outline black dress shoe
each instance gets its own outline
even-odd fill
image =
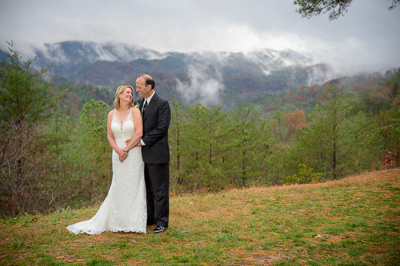
[[[167,228],[159,225],[157,225],[153,230],[154,233],[160,233],[165,231],[166,229],[167,231]]]

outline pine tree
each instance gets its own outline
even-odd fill
[[[9,62],[6,69],[0,69],[2,77],[0,80],[0,120],[3,127],[12,124],[17,125],[23,123],[31,124],[40,122],[49,117],[50,108],[55,104],[55,98],[46,98],[47,89],[52,85],[44,80],[43,75],[47,72],[49,68],[44,68],[31,72],[30,68],[32,64],[36,59],[23,62],[21,61],[22,57],[17,51],[13,49],[13,44],[11,41],[9,49],[10,53],[7,52]]]
[[[112,151],[107,138],[107,116],[110,110],[107,104],[101,101],[96,101],[92,100],[83,106],[75,131],[77,137],[74,141],[79,155],[86,163],[86,176],[84,182],[88,184],[89,188],[88,199],[90,202],[92,199],[92,191],[91,186],[97,185],[105,183],[110,184],[112,179],[110,155]]]
[[[238,177],[240,186],[244,187],[250,179],[258,178],[261,180],[262,177],[266,175],[265,163],[269,148],[268,140],[269,135],[266,131],[266,122],[260,118],[260,113],[255,106],[251,104],[245,108],[239,103],[237,107],[232,109],[232,115],[235,122],[235,127],[234,131],[235,136],[233,140],[235,144],[231,158],[234,162],[234,169],[233,174]]]
[[[317,107],[312,111],[308,117],[308,127],[304,127],[302,135],[300,137],[300,146],[305,152],[312,166],[316,172],[321,172],[335,180],[343,176],[348,165],[346,161],[356,146],[361,140],[357,138],[359,133],[357,125],[352,117],[350,117],[352,105],[351,104],[352,100],[346,97],[344,89],[338,86],[333,86],[327,85],[328,93],[322,96],[328,101],[325,105],[319,102]]]
[[[171,107],[171,120],[169,130],[169,142],[171,154],[171,160],[170,164],[171,174],[173,186],[176,184],[182,185],[184,178],[184,173],[182,173],[184,157],[185,139],[184,133],[186,120],[185,121],[186,113],[183,108],[182,103],[177,101],[174,95],[172,95],[172,100],[170,101]]]
[[[188,108],[185,125],[182,128],[182,140],[185,145],[182,145],[183,169],[188,184],[190,184],[191,189],[198,189],[219,190],[229,182],[225,173],[224,154],[227,150],[230,144],[227,140],[229,129],[226,123],[226,118],[227,114],[221,112],[222,106],[208,108],[199,104]]]

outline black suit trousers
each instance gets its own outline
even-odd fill
[[[147,224],[154,224],[163,226],[168,228],[169,210],[169,163],[165,163],[161,164],[145,164],[145,174],[147,206]]]

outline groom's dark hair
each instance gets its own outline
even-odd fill
[[[146,86],[151,85],[153,90],[154,90],[155,86],[155,82],[153,78],[150,75],[146,74],[142,74],[137,77],[139,78],[141,77],[145,79],[145,84]]]

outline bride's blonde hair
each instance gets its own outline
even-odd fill
[[[132,86],[126,85],[121,85],[123,86],[119,86],[116,91],[115,96],[116,97],[114,101],[114,105],[115,109],[119,110],[120,108],[120,100],[119,96],[122,92],[123,93],[126,88],[130,88],[132,91],[132,97],[134,91]],[[130,106],[134,107],[134,98],[133,96],[131,103],[130,101]]]

